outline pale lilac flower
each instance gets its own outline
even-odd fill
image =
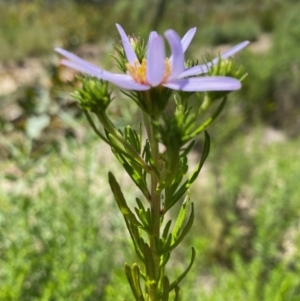
[[[224,76],[219,76],[199,77],[198,75],[208,72],[209,68],[218,63],[219,57],[206,64],[199,65],[185,69],[184,53],[192,40],[197,28],[190,29],[181,40],[178,34],[173,30],[167,30],[164,35],[170,45],[171,53],[170,59],[166,57],[165,50],[164,39],[154,31],[150,33],[146,53],[146,58],[140,63],[127,35],[119,24],[116,25],[120,35],[128,63],[126,64],[127,70],[127,74],[112,73],[98,67],[61,48],[54,49],[66,58],[61,61],[63,65],[106,81],[108,81],[123,89],[142,91],[148,90],[154,87],[161,86],[176,90],[189,91],[227,91],[236,90],[241,87],[241,83],[236,79]],[[239,44],[222,54],[220,58],[225,59],[233,55],[246,46],[250,42],[246,41]]]

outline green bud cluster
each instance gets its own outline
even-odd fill
[[[108,107],[112,100],[111,96],[111,92],[108,88],[108,83],[106,82],[90,76],[85,77],[79,76],[78,79],[82,83],[82,87],[76,90],[72,95],[78,101],[80,106],[83,110],[90,111],[97,114],[98,112],[105,111]]]
[[[245,73],[241,65],[239,64],[233,59],[232,58],[223,60],[224,59],[219,58],[219,60],[217,64],[212,66],[207,74],[209,76],[226,76],[238,79],[238,80],[242,81],[247,77],[247,73]],[[211,92],[206,92],[207,97],[212,101],[222,98],[228,95],[231,92],[225,91],[220,91],[222,92],[216,91],[209,91]]]

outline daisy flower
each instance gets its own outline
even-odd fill
[[[146,53],[146,56],[140,63],[130,41],[120,24],[116,24],[118,30],[121,37],[124,50],[128,63],[126,65],[127,73],[113,73],[102,69],[61,48],[56,48],[55,51],[65,57],[61,62],[62,65],[66,66],[78,71],[112,83],[117,86],[123,89],[139,91],[145,91],[160,86],[175,90],[195,92],[206,91],[227,91],[236,90],[241,87],[240,81],[234,78],[223,76],[217,76],[199,77],[198,75],[207,73],[212,66],[218,63],[219,58],[216,58],[210,62],[185,69],[185,61],[184,54],[195,34],[196,28],[190,29],[181,40],[178,35],[174,30],[170,29],[164,32],[164,36],[169,44],[171,51],[171,57],[166,57],[164,38],[156,32],[152,31],[149,36]],[[250,42],[246,41],[237,45],[220,55],[220,59],[225,59],[233,55],[245,47]]]

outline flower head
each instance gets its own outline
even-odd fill
[[[241,87],[240,81],[234,78],[223,76],[219,76],[199,77],[198,75],[207,73],[212,66],[218,63],[219,58],[216,58],[209,63],[195,66],[189,68],[185,68],[184,53],[192,40],[197,28],[190,29],[181,40],[178,34],[173,30],[167,30],[164,35],[169,44],[172,53],[170,57],[166,57],[164,39],[154,31],[150,33],[147,46],[146,57],[140,62],[135,52],[133,42],[126,34],[121,26],[117,24],[117,28],[121,37],[122,42],[127,61],[126,66],[127,70],[126,74],[122,73],[111,73],[96,66],[61,48],[54,49],[66,58],[61,61],[63,65],[98,78],[102,80],[108,81],[123,89],[141,91],[145,91],[158,86],[162,86],[173,90],[190,91],[227,91],[236,90]],[[239,44],[222,54],[220,58],[225,59],[233,55],[246,46],[250,42],[246,41]]]

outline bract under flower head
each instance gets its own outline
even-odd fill
[[[140,63],[132,45],[132,41],[128,37],[121,26],[117,24],[117,28],[120,34],[125,53],[128,63],[126,64],[127,70],[127,74],[112,73],[104,70],[96,66],[61,48],[54,49],[66,58],[61,61],[63,65],[98,78],[102,80],[108,81],[123,89],[141,91],[145,91],[160,86],[175,90],[188,91],[227,91],[236,90],[241,87],[241,82],[234,78],[222,76],[199,77],[200,74],[207,73],[210,67],[218,63],[219,57],[206,64],[199,65],[189,68],[185,68],[184,53],[192,40],[197,28],[190,29],[181,40],[178,34],[173,30],[167,30],[164,35],[169,44],[172,55],[168,58],[166,57],[164,39],[154,31],[150,33],[147,46],[146,57]],[[246,46],[250,42],[246,41],[239,44],[222,54],[220,58],[225,59],[233,55]]]

